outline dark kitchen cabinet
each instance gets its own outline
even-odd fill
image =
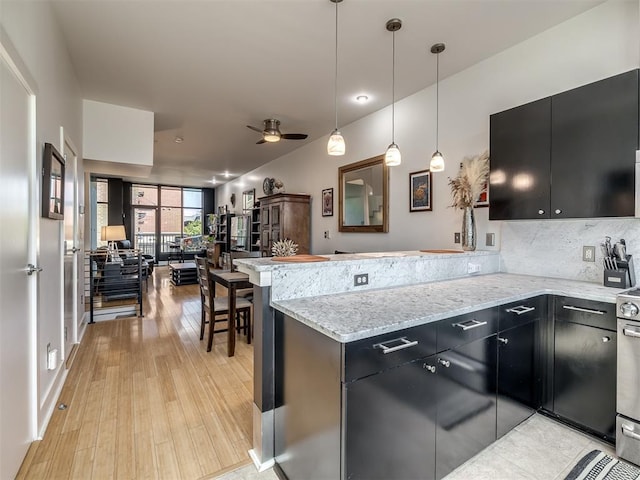
[[[564,297],[557,297],[556,304],[554,378],[554,395],[553,410],[555,414],[610,441],[615,441],[616,387],[617,334],[615,330],[615,305],[604,304],[597,302],[578,301]]]
[[[549,320],[547,296],[539,296],[500,307],[500,329],[497,340],[498,350],[497,424],[497,438],[501,437],[530,416],[540,407],[545,373],[545,357],[549,354],[544,344],[552,324]]]
[[[624,216],[634,216],[635,162],[635,152],[638,148],[638,69],[556,95],[552,97],[551,148],[551,218],[574,218]]]
[[[425,360],[418,360],[350,383],[344,386],[346,405],[346,478],[367,480],[406,479],[418,479],[433,480],[435,471],[435,456],[437,393],[437,377],[424,367],[428,364],[434,364],[436,360],[432,357]]]
[[[490,162],[491,166],[490,187],[490,208],[489,215],[491,220],[528,219],[549,218],[550,187],[551,119],[551,98],[546,98],[499,113],[490,116]]]
[[[436,443],[436,478],[441,479],[463,463],[492,443],[496,438],[496,334],[440,353],[437,359],[438,397]]]
[[[638,70],[634,70],[490,116],[490,220],[551,218],[584,218],[634,215],[634,182],[635,152],[639,146]]]

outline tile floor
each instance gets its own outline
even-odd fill
[[[615,452],[613,447],[556,422],[542,415],[536,414],[496,442],[491,445],[447,476],[446,480],[562,480],[582,456],[595,449],[599,449],[614,456]],[[272,468],[259,474],[253,465],[249,465],[221,476],[216,480],[278,480]]]

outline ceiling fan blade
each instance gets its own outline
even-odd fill
[[[306,134],[294,133],[290,133],[288,134],[283,134],[282,133],[281,138],[285,139],[296,140],[302,140],[307,138],[309,136]]]
[[[258,144],[266,143],[267,142],[263,139],[262,139],[257,142],[255,143]]]
[[[263,129],[258,128],[253,126],[247,125],[246,125],[249,129],[253,130],[262,134],[263,133]]]

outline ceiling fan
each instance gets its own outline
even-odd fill
[[[253,126],[247,125],[248,128],[262,134],[263,138],[255,143],[260,144],[267,142],[271,143],[280,141],[281,139],[292,140],[303,140],[307,138],[308,134],[294,133],[281,133],[279,129],[280,121],[276,119],[265,119],[263,122],[264,128],[262,129]]]

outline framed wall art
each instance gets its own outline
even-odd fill
[[[410,191],[410,212],[423,211],[432,211],[432,174],[430,170],[420,171],[409,173]]]
[[[65,160],[52,144],[46,142],[44,146],[43,163],[42,200],[42,217],[58,220],[64,220],[64,190]]]
[[[330,188],[322,190],[322,216],[333,216],[333,188]]]

